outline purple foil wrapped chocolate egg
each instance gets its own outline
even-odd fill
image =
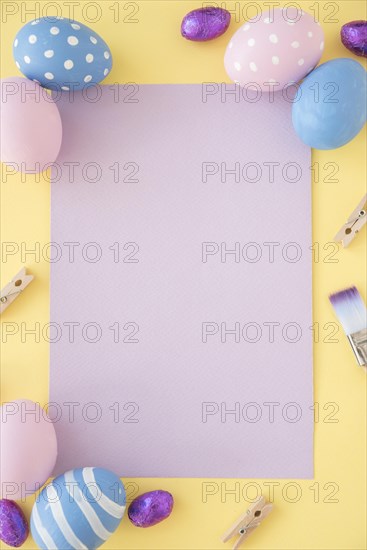
[[[128,516],[130,520],[135,526],[144,528],[153,526],[167,518],[172,512],[174,501],[172,496],[169,492],[161,490],[157,490],[142,494],[133,500],[130,505],[128,511]]]
[[[358,56],[367,57],[367,21],[361,20],[350,22],[344,25],[341,30],[341,40],[345,47],[353,53]]]
[[[29,532],[29,527],[23,512],[16,502],[6,499],[2,499],[0,502],[0,540],[13,547],[19,547],[24,543],[28,536]]]
[[[184,18],[181,25],[181,33],[184,38],[193,41],[206,41],[214,39],[224,34],[230,25],[231,15],[227,10],[217,7],[207,7],[194,10],[188,13]]]

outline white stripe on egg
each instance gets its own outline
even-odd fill
[[[122,506],[108,498],[107,496],[102,493],[100,497],[96,502],[103,510],[112,516],[118,519],[121,519],[123,515],[125,510],[125,506]],[[88,467],[83,469],[82,473],[85,483],[94,485],[98,487],[95,477],[93,472],[94,468]]]
[[[69,471],[64,474],[67,489],[72,499],[74,499],[94,533],[101,539],[106,541],[113,533],[107,530],[102,523],[95,511],[91,505],[86,499],[79,487],[78,486],[77,491],[71,489],[68,485],[75,487],[76,481],[72,471]]]
[[[75,534],[68,522],[66,518],[60,502],[59,496],[54,486],[51,483],[47,488],[47,495],[48,499],[52,504],[50,508],[54,519],[63,536],[69,545],[76,550],[88,550],[87,548],[80,540]]]
[[[33,508],[32,513],[32,517],[34,525],[36,529],[37,533],[45,545],[48,550],[56,550],[56,545],[51,536],[48,532],[44,527],[40,518],[37,506],[37,501]]]

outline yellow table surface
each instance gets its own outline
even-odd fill
[[[328,299],[329,292],[355,284],[365,300],[366,228],[346,250],[331,244],[334,235],[366,192],[366,133],[364,129],[349,145],[334,151],[314,151],[312,172],[314,260],[313,264],[315,341],[314,348],[314,375],[315,401],[319,412],[315,425],[315,478],[311,480],[273,480],[274,511],[247,541],[245,547],[251,549],[350,549],[366,549],[366,372],[356,366],[349,344],[340,330],[331,343],[329,323],[336,321]],[[90,26],[107,40],[113,53],[114,66],[105,83],[199,83],[207,81],[229,82],[223,66],[223,55],[231,34],[248,18],[256,15],[256,6],[263,7],[267,2],[228,1],[217,4],[235,11],[229,31],[217,40],[203,44],[185,41],[180,35],[181,18],[190,10],[201,6],[202,2],[180,0],[119,2],[106,0],[101,2],[69,1],[2,1],[1,44],[2,78],[20,74],[12,59],[12,42],[17,31],[25,23],[39,16],[56,14],[70,17],[70,9],[74,9],[73,17]],[[128,496],[159,488],[170,490],[175,497],[175,507],[170,519],[150,529],[137,529],[125,517],[119,529],[103,547],[107,549],[210,549],[231,548],[230,542],[223,546],[219,536],[245,511],[258,490],[269,498],[270,480],[129,479]],[[2,288],[24,263],[36,279],[20,298],[3,314],[2,323],[16,323],[20,333],[1,346],[1,400],[8,401],[19,398],[29,398],[44,405],[48,401],[49,351],[47,342],[29,337],[22,344],[20,323],[24,322],[28,328],[38,321],[42,326],[49,322],[49,262],[31,254],[23,259],[20,252],[2,262]],[[50,185],[43,178],[39,184],[32,175],[23,180],[17,174],[1,185],[1,237],[3,242],[12,242],[32,250],[37,242],[41,248],[50,241]],[[341,25],[351,20],[366,19],[366,4],[363,0],[319,1],[297,2],[309,13],[319,10],[318,16],[326,35],[326,46],[322,62],[338,57],[354,57],[341,44],[339,34]],[[23,506],[29,518],[33,499],[29,497]],[[23,548],[36,548],[30,537]]]

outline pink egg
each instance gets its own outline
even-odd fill
[[[233,35],[226,49],[224,61],[227,73],[232,80],[242,86],[260,89],[268,92],[272,90],[280,90],[303,79],[318,63],[324,50],[324,34],[321,27],[311,15],[294,7],[289,7],[285,9],[277,9],[265,11],[259,16],[246,23]]]
[[[20,499],[38,490],[49,479],[55,465],[57,454],[57,442],[54,426],[43,409],[38,404],[24,399],[6,403],[0,407],[0,436],[1,440],[0,459],[0,486],[1,498],[16,500]]]
[[[62,127],[60,115],[56,104],[45,89],[41,88],[38,83],[19,77],[1,79],[0,86],[1,130],[1,151],[0,158],[2,162],[11,165],[12,170],[24,172],[41,172],[48,168],[49,163],[53,163],[57,157],[61,146],[62,134]]]

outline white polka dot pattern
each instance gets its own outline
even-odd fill
[[[77,90],[92,85],[101,81],[110,73],[112,66],[112,59],[110,50],[106,42],[86,25],[66,18],[48,17],[29,22],[20,29],[13,42],[13,55],[18,68],[29,79],[38,81],[42,86],[54,89],[58,86],[62,91]]]
[[[67,40],[69,45],[75,46],[79,43],[78,39],[74,36],[69,36]]]
[[[233,35],[228,44],[224,59],[226,71],[231,79],[238,82],[242,86],[253,85],[255,72],[256,83],[265,91],[269,91],[269,82],[273,84],[275,90],[280,90],[292,83],[297,83],[305,77],[310,67],[315,67],[319,63],[324,46],[324,36],[322,28],[316,23],[311,15],[290,5],[286,10],[274,9],[270,18],[269,12],[265,10],[262,15],[247,22]]]

